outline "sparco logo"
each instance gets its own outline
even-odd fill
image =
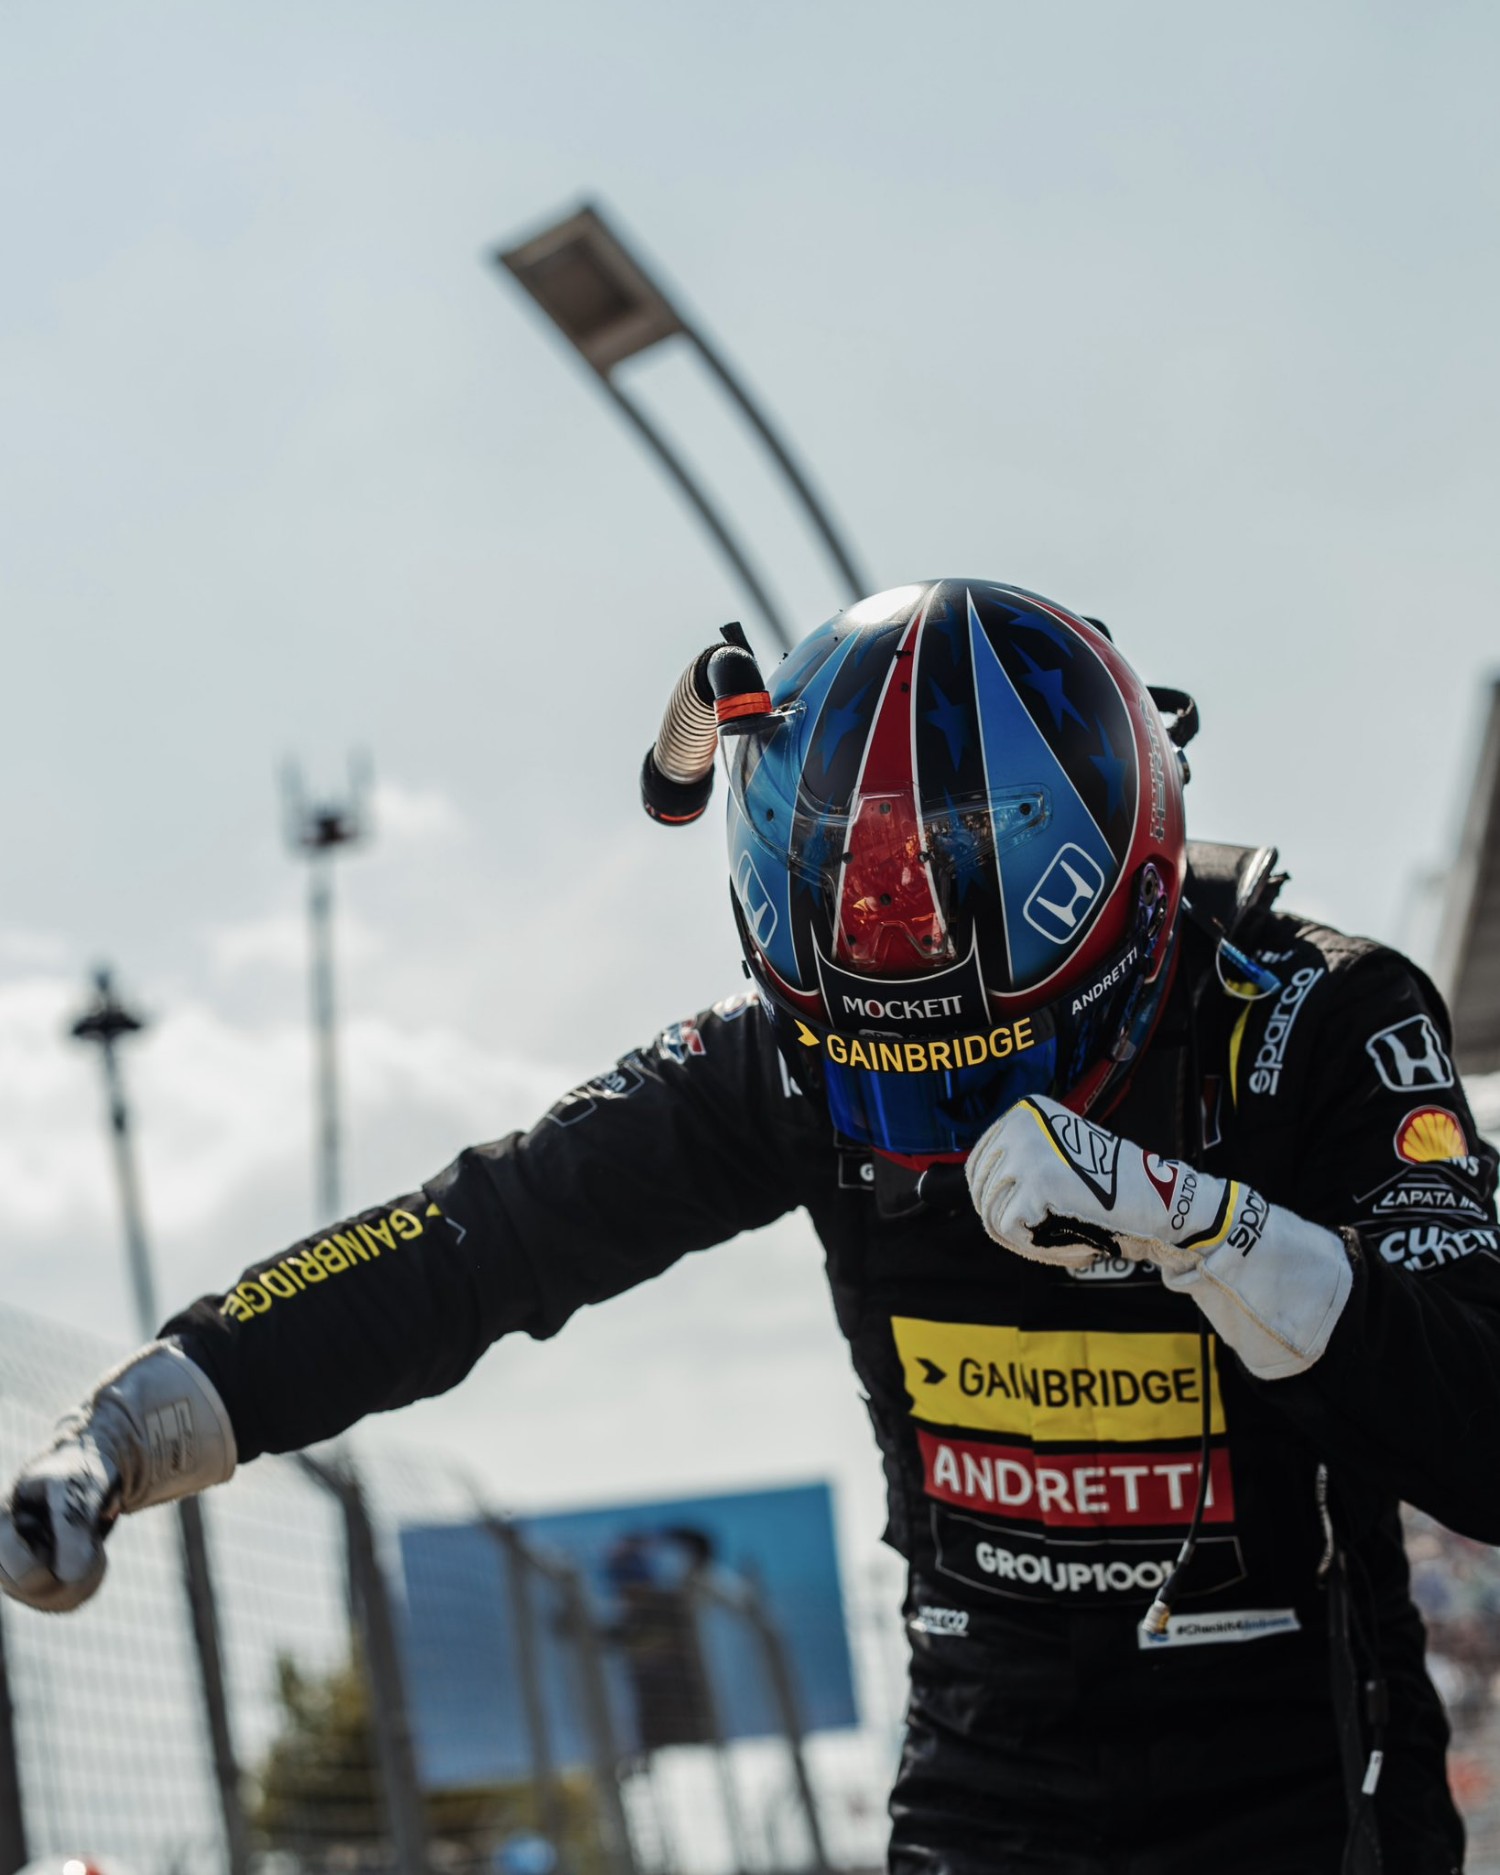
[[[1308,966],[1296,971],[1277,998],[1257,1053],[1249,1079],[1249,1088],[1253,1093],[1274,1095],[1277,1091],[1293,1026],[1304,1002],[1314,986],[1325,973],[1324,968]]]
[[[969,1611],[922,1604],[908,1623],[912,1631],[924,1634],[962,1636],[967,1633],[970,1619]]]
[[[1079,846],[1070,842],[1062,846],[1023,906],[1023,916],[1028,924],[1054,945],[1067,944],[1074,938],[1102,893],[1106,876],[1097,862]]]
[[[1383,1085],[1392,1091],[1406,1093],[1450,1088],[1455,1084],[1454,1070],[1432,1018],[1424,1014],[1414,1016],[1381,1031],[1367,1041],[1366,1047]]]
[[[1269,1206],[1266,1200],[1249,1186],[1242,1186],[1239,1213],[1228,1236],[1229,1245],[1246,1256],[1260,1239],[1269,1215]]]

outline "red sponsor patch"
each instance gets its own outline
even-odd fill
[[[927,1495],[974,1512],[1065,1528],[1117,1528],[1184,1525],[1190,1521],[1198,1485],[1198,1454],[1111,1448],[1083,1453],[1039,1454],[1031,1448],[941,1437],[918,1427],[917,1434],[923,1458]],[[1210,1524],[1234,1521],[1233,1489],[1227,1451],[1216,1447],[1210,1457],[1210,1491],[1204,1520]]]
[[[1165,1210],[1170,1213],[1178,1180],[1179,1163],[1156,1154],[1143,1151],[1142,1156],[1144,1169],[1148,1178],[1158,1194]]]

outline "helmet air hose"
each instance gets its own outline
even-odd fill
[[[701,651],[680,677],[668,704],[655,742],[645,757],[640,778],[642,804],[650,817],[664,824],[687,824],[701,817],[712,793],[714,758],[720,736],[764,732],[778,723],[761,672],[738,621],[721,627],[721,643]]]

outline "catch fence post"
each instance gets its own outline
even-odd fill
[[[556,1776],[542,1685],[540,1659],[537,1645],[536,1614],[530,1589],[532,1559],[516,1526],[486,1510],[481,1513],[485,1528],[500,1549],[515,1640],[516,1668],[537,1796],[537,1820],[542,1833],[561,1849],[566,1821]]]
[[[566,1630],[574,1645],[585,1726],[589,1741],[601,1809],[606,1862],[613,1875],[639,1875],[619,1780],[620,1752],[615,1732],[597,1633],[581,1577],[571,1566],[558,1564],[546,1570],[557,1585],[564,1602]]]
[[[742,1875],[750,1868],[747,1842],[728,1750],[728,1742],[716,1686],[710,1668],[704,1628],[705,1608],[715,1605],[735,1609],[736,1604],[721,1597],[701,1569],[691,1569],[683,1586],[692,1618],[690,1626],[695,1666],[703,1697],[703,1711],[718,1778],[734,1869]]]
[[[248,1824],[241,1791],[240,1775],[232,1738],[215,1591],[208,1553],[203,1507],[198,1496],[182,1498],[177,1505],[185,1587],[203,1689],[214,1772],[225,1836],[230,1875],[248,1875],[251,1864]]]
[[[747,1582],[743,1609],[760,1642],[774,1699],[792,1760],[794,1778],[808,1833],[816,1875],[829,1875],[830,1865],[822,1832],[818,1810],[806,1762],[804,1732],[794,1679],[783,1639],[754,1584]]]
[[[337,1500],[343,1514],[351,1608],[362,1646],[381,1781],[397,1875],[430,1875],[425,1811],[417,1775],[410,1719],[389,1591],[377,1554],[374,1530],[357,1475],[346,1465],[335,1466],[300,1453],[299,1465]]]
[[[0,1875],[16,1875],[29,1861],[15,1732],[14,1719],[5,1654],[5,1618],[0,1614]]]

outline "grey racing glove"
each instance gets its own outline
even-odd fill
[[[231,1477],[238,1457],[232,1426],[217,1389],[174,1340],[151,1343],[102,1378],[90,1398],[60,1421],[51,1444],[24,1467],[0,1513],[0,1590],[46,1613],[72,1610],[95,1592],[105,1573],[104,1541],[119,1515],[192,1494]]]
[[[1352,1267],[1341,1236],[1268,1202],[1248,1186],[1145,1151],[1046,1097],[1024,1098],[984,1134],[965,1164],[970,1194],[986,1231],[998,1244],[1029,1258],[1080,1269],[1102,1256],[1148,1261],[1160,1269],[1164,1286],[1192,1297],[1217,1333],[1256,1377],[1271,1381],[1306,1371],[1322,1355],[1352,1288]]]

